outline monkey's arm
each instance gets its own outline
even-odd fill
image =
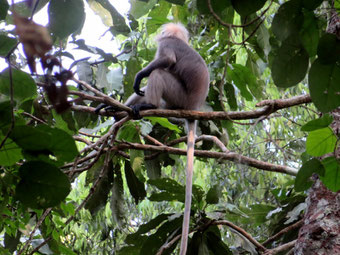
[[[136,94],[140,96],[144,96],[144,91],[140,91],[140,84],[142,79],[149,76],[153,70],[160,68],[163,69],[167,68],[174,64],[176,61],[175,53],[171,50],[163,50],[162,52],[162,56],[155,59],[151,62],[146,67],[136,74],[134,83],[133,87]]]

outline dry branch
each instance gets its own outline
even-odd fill
[[[216,152],[200,150],[195,150],[195,156],[200,157],[211,158],[215,158],[223,160],[228,160],[240,164],[246,165],[257,168],[263,170],[273,172],[283,173],[295,176],[297,174],[297,170],[293,168],[287,166],[283,166],[265,162],[238,154],[239,153],[229,152],[224,153],[222,152]],[[160,152],[164,152],[179,155],[186,155],[186,150],[182,149],[165,146],[158,146],[142,144],[122,142],[116,146],[116,149],[121,150],[126,149],[147,150]]]

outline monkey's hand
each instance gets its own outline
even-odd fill
[[[144,91],[140,90],[140,83],[142,79],[141,75],[139,74],[141,73],[137,73],[137,75],[136,75],[134,83],[133,88],[136,94],[140,96],[144,96],[145,95]]]

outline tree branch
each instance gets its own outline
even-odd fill
[[[215,158],[223,160],[228,160],[237,163],[257,168],[263,170],[273,172],[283,173],[294,176],[297,174],[297,169],[292,168],[287,166],[283,166],[265,162],[252,158],[248,157],[232,152],[225,152],[227,153],[220,152],[216,152],[199,150],[195,150],[194,155],[198,157]],[[179,155],[186,155],[186,150],[182,149],[165,146],[158,146],[142,144],[134,143],[123,142],[115,146],[117,150],[127,149],[146,150],[164,152]]]

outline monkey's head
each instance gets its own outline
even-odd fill
[[[187,43],[188,43],[189,39],[189,34],[186,28],[180,23],[169,23],[162,26],[161,34],[158,37],[158,39],[160,39],[164,37],[168,37],[172,36],[180,39]]]

